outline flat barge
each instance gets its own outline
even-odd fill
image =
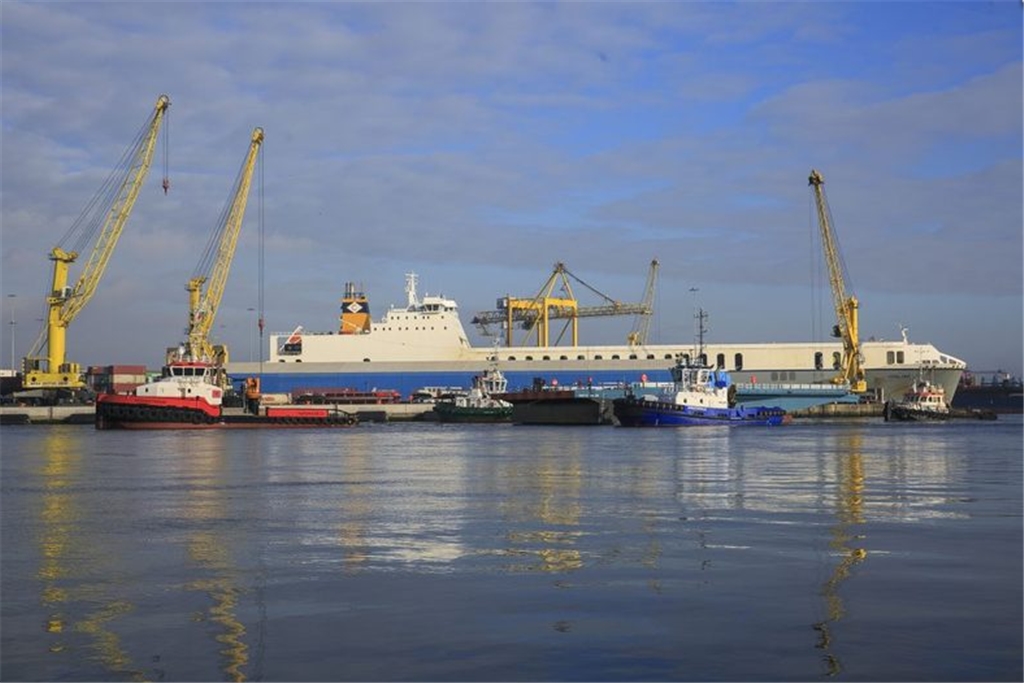
[[[511,419],[514,424],[529,425],[613,425],[612,396],[584,390],[560,389],[531,389],[502,394],[500,398],[513,404]]]

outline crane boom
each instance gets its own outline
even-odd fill
[[[186,354],[191,360],[204,360],[222,364],[227,361],[226,350],[215,349],[209,338],[225,289],[245,212],[257,157],[264,138],[264,130],[258,126],[252,133],[249,148],[238,175],[230,203],[223,220],[213,234],[212,246],[216,240],[216,252],[206,251],[214,258],[208,259],[206,253],[197,268],[197,272],[186,286],[189,296],[189,327]],[[208,282],[204,293],[202,285]]]
[[[119,183],[111,176],[83,213],[83,217],[105,192],[111,197],[104,222],[81,275],[73,286],[68,286],[70,265],[78,259],[78,252],[55,246],[48,257],[53,263],[52,288],[46,300],[48,311],[46,324],[24,361],[24,385],[29,388],[58,389],[78,389],[85,386],[79,364],[66,362],[66,330],[93,296],[136,201],[151,165],[159,131],[171,102],[166,95],[160,95],[148,121],[125,156],[128,160]],[[45,345],[46,358],[38,355]]]
[[[654,258],[651,263],[641,305],[645,310],[637,315],[633,330],[627,336],[627,340],[630,346],[642,346],[647,345],[653,310],[659,264],[658,260]]]
[[[837,322],[832,336],[840,337],[843,345],[840,373],[833,381],[837,383],[849,382],[851,391],[861,393],[866,391],[866,381],[862,363],[859,339],[859,302],[855,296],[847,295],[841,258],[837,242],[830,221],[830,213],[823,187],[824,183],[823,176],[816,170],[812,170],[809,177],[809,185],[813,187],[822,242],[826,262],[829,272],[830,283]]]

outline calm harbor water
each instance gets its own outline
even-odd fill
[[[33,681],[124,680],[218,681],[223,680],[1016,680],[1022,680],[1022,421],[1013,415],[993,423],[887,424],[880,421],[799,422],[784,428],[692,428],[652,430],[415,424],[370,425],[342,431],[100,432],[81,427],[2,427],[2,513],[0,679]]]

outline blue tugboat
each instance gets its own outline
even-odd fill
[[[707,315],[702,309],[698,315],[701,321],[699,351],[696,355],[696,362],[692,362],[688,355],[680,355],[671,369],[672,382],[651,387],[649,391],[642,385],[633,389],[629,396],[613,400],[613,412],[620,425],[626,427],[672,426],[721,424],[734,425],[781,425],[789,422],[791,418],[782,408],[761,406],[737,406],[735,402],[735,389],[726,371],[716,369],[707,364],[703,346],[703,323]]]

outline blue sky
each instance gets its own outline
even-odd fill
[[[160,153],[96,295],[69,330],[69,358],[84,364],[160,363],[163,349],[180,341],[187,311],[184,288],[227,198],[254,126],[262,126],[263,223],[266,237],[264,316],[271,331],[334,329],[343,282],[356,281],[368,291],[375,318],[403,300],[403,273],[416,271],[423,290],[458,299],[465,323],[502,295],[533,296],[559,260],[584,280],[621,302],[640,300],[650,259],[662,262],[653,342],[690,342],[694,303],[709,309],[714,342],[820,340],[832,321],[807,177],[812,167],[821,170],[848,271],[847,285],[860,299],[863,337],[897,338],[899,327],[982,370],[1022,371],[1022,344],[1022,12],[1020,2],[880,3],[17,3],[0,4],[2,67],[2,314],[1,365],[8,365],[12,329],[19,358],[36,336],[51,272],[46,256],[102,182],[161,93],[170,95],[170,193],[160,190]],[[258,202],[254,193],[215,332],[244,361],[253,343],[253,312],[259,301]],[[583,320],[583,343],[623,342],[632,319]]]

